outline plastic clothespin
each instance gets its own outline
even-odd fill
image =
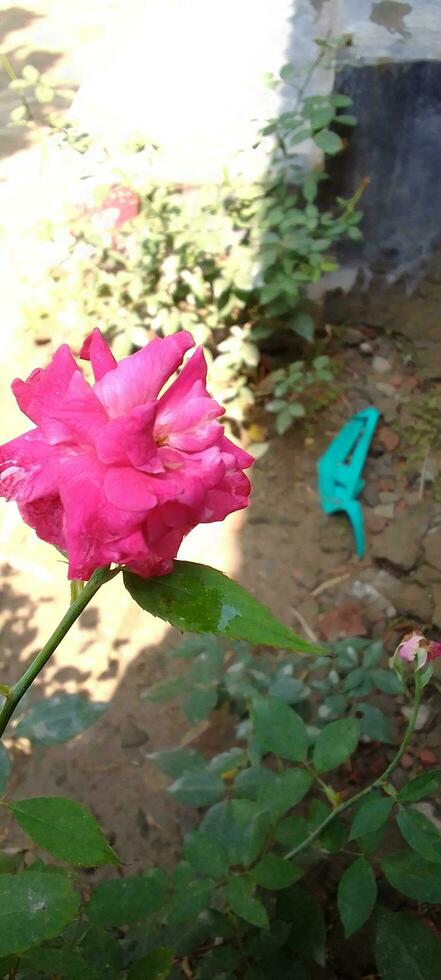
[[[358,498],[365,484],[361,477],[372,439],[381,413],[374,407],[369,407],[353,416],[342,428],[318,462],[318,487],[321,506],[327,515],[340,511],[346,512],[353,528],[358,557],[362,558],[365,552],[365,538],[363,513]]]

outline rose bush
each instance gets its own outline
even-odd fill
[[[26,381],[15,380],[11,386],[20,408],[36,427],[0,447],[0,494],[17,502],[23,519],[45,540],[68,554],[70,579],[88,579],[97,568],[110,563],[122,564],[145,578],[170,573],[182,539],[195,525],[224,519],[229,513],[248,506],[250,485],[242,469],[249,467],[253,457],[227,439],[219,419],[224,410],[209,395],[206,388],[206,365],[203,352],[198,348],[169,387],[163,391],[194,342],[189,332],[181,332],[163,339],[156,338],[140,350],[117,363],[99,330],[94,330],[83,345],[79,357],[90,360],[96,383],[88,384],[67,345],[59,347],[47,369],[35,369]]]

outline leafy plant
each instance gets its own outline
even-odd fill
[[[201,719],[190,707],[191,694],[213,691],[217,705],[236,716],[236,742],[211,758],[192,748],[164,749],[149,757],[171,780],[169,792],[179,804],[205,810],[198,826],[184,837],[182,858],[169,878],[158,868],[136,876],[113,877],[80,894],[68,868],[35,860],[29,867],[22,863],[0,875],[1,907],[9,916],[0,914],[0,976],[102,977],[127,978],[221,978],[312,977],[329,962],[338,965],[341,954],[340,922],[347,939],[372,922],[373,949],[366,957],[366,970],[377,969],[386,980],[437,975],[441,964],[440,938],[411,913],[416,901],[437,904],[440,900],[441,835],[435,825],[414,808],[418,801],[436,793],[441,783],[441,770],[421,774],[396,790],[392,774],[412,733],[425,680],[417,671],[413,707],[405,736],[383,774],[351,796],[344,773],[362,750],[365,699],[375,686],[392,696],[405,690],[399,677],[383,665],[382,644],[357,638],[340,642],[320,658],[307,662],[297,654],[257,654],[247,642],[205,635],[189,635],[169,656],[185,665],[184,686],[179,692],[166,681],[146,693],[154,701],[179,695],[191,723]],[[31,841],[59,861],[94,866],[119,860],[86,809],[62,798],[38,798],[6,804]],[[378,877],[404,897],[409,911],[396,913],[378,903]],[[145,608],[151,607],[152,580],[139,580],[135,595]],[[385,834],[389,837],[395,820],[400,842],[397,852],[382,843]],[[156,595],[155,614],[164,615]]]
[[[335,373],[335,368],[330,358],[325,355],[321,355],[314,358],[310,364],[306,366],[304,361],[295,361],[285,368],[281,368],[273,372],[268,376],[267,383],[272,389],[273,398],[265,404],[266,410],[275,415],[275,427],[278,434],[283,435],[294,423],[304,419],[309,418],[332,402],[335,397],[335,391],[331,386]]]
[[[24,316],[41,340],[52,334],[51,321],[83,323],[85,332],[98,325],[122,354],[144,344],[147,334],[167,335],[183,328],[191,331],[197,343],[203,344],[209,357],[210,385],[234,426],[244,426],[254,405],[256,382],[260,380],[260,345],[272,338],[276,348],[313,341],[315,315],[308,297],[308,286],[337,267],[332,249],[343,236],[358,238],[361,214],[356,208],[361,189],[349,203],[338,199],[335,207],[325,210],[320,203],[320,187],[326,179],[326,158],[344,150],[345,142],[334,130],[355,125],[355,118],[346,111],[351,101],[344,95],[306,95],[306,83],[293,98],[293,108],[266,122],[258,139],[267,146],[269,163],[266,174],[252,183],[226,177],[219,186],[193,187],[159,183],[149,178],[136,188],[140,198],[139,216],[119,228],[112,227],[105,205],[108,187],[97,192],[95,205],[68,219],[65,227],[46,224],[34,230],[39,242],[51,242],[56,261],[45,270],[44,285],[40,268],[34,283],[27,266],[23,276]],[[22,101],[14,111],[16,123],[29,121],[28,96],[39,92],[49,99],[50,87],[31,64],[10,82]],[[87,147],[87,134],[76,132],[63,116],[51,117],[50,125],[82,151]],[[308,412],[311,399],[289,399],[285,411],[277,412],[278,431],[286,431],[302,405]],[[326,369],[311,367],[316,382],[303,381],[303,391],[321,385],[314,402],[325,399]],[[292,85],[297,73],[292,66],[284,66],[272,87]],[[116,159],[114,184],[126,185],[127,153],[120,165]],[[314,145],[324,162],[312,171],[305,151]],[[324,44],[305,82],[332,49]],[[287,379],[290,395],[300,390],[297,381]],[[150,148],[145,154],[145,173],[149,166]],[[139,145],[133,159],[139,159]]]

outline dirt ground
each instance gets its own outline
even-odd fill
[[[269,453],[254,466],[252,503],[248,513],[191,534],[181,556],[211,563],[236,577],[285,622],[302,635],[327,641],[354,634],[384,637],[389,649],[410,625],[433,623],[433,638],[441,631],[441,504],[437,503],[441,470],[436,418],[432,425],[415,414],[425,401],[438,393],[441,380],[441,343],[439,336],[440,262],[437,258],[419,286],[409,297],[401,283],[384,294],[378,287],[345,298],[337,294],[329,298],[326,352],[338,362],[337,398],[332,407],[322,412],[310,430],[298,430],[281,439],[272,436]],[[109,707],[95,726],[62,747],[31,749],[27,740],[7,740],[15,762],[8,792],[15,797],[62,794],[89,805],[122,858],[126,873],[154,864],[172,867],[192,815],[172,803],[166,792],[167,781],[149,762],[148,753],[179,744],[189,727],[177,708],[151,704],[142,699],[143,692],[170,669],[165,652],[179,641],[179,634],[137,610],[117,580],[107,585],[70,634],[36,684],[35,698],[59,691],[86,692],[93,700],[109,700]],[[0,681],[12,683],[61,617],[67,602],[65,571],[58,555],[20,524],[13,504],[0,511]],[[352,534],[344,517],[324,517],[316,493],[316,461],[349,415],[371,403],[379,408],[383,417],[365,471],[366,485],[362,498],[368,541],[366,558],[356,559]],[[51,345],[34,346],[13,322],[5,328],[1,382],[0,438],[5,441],[19,432],[23,424],[8,392],[9,379],[47,361]],[[421,736],[430,765],[440,763],[437,688],[433,689]],[[13,187],[13,159],[28,151],[25,145],[3,145],[2,186]],[[201,745],[222,744],[223,735],[215,719]],[[6,825],[0,832],[5,846],[21,845],[16,830]],[[47,16],[51,3],[21,24],[51,24]],[[83,28],[78,4],[74,40]],[[9,31],[13,51],[24,41]],[[0,107],[4,124],[8,96]],[[416,758],[410,754],[405,764],[412,767]],[[10,8],[17,24],[17,8]]]

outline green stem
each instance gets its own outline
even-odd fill
[[[337,817],[371,792],[380,787],[385,783],[400,761],[408,745],[414,730],[420,704],[422,691],[422,686],[420,676],[415,672],[415,692],[412,710],[403,739],[395,756],[382,774],[371,784],[335,808],[321,823],[317,828],[313,831],[295,848],[283,856],[287,860],[294,857],[302,851],[312,845],[314,842],[333,821]]]
[[[71,627],[102,585],[113,578],[121,570],[118,568],[110,570],[108,566],[97,570],[76,597],[52,635],[19,680],[10,690],[0,711],[0,738],[4,733],[7,725],[24,695],[59,645]]]

